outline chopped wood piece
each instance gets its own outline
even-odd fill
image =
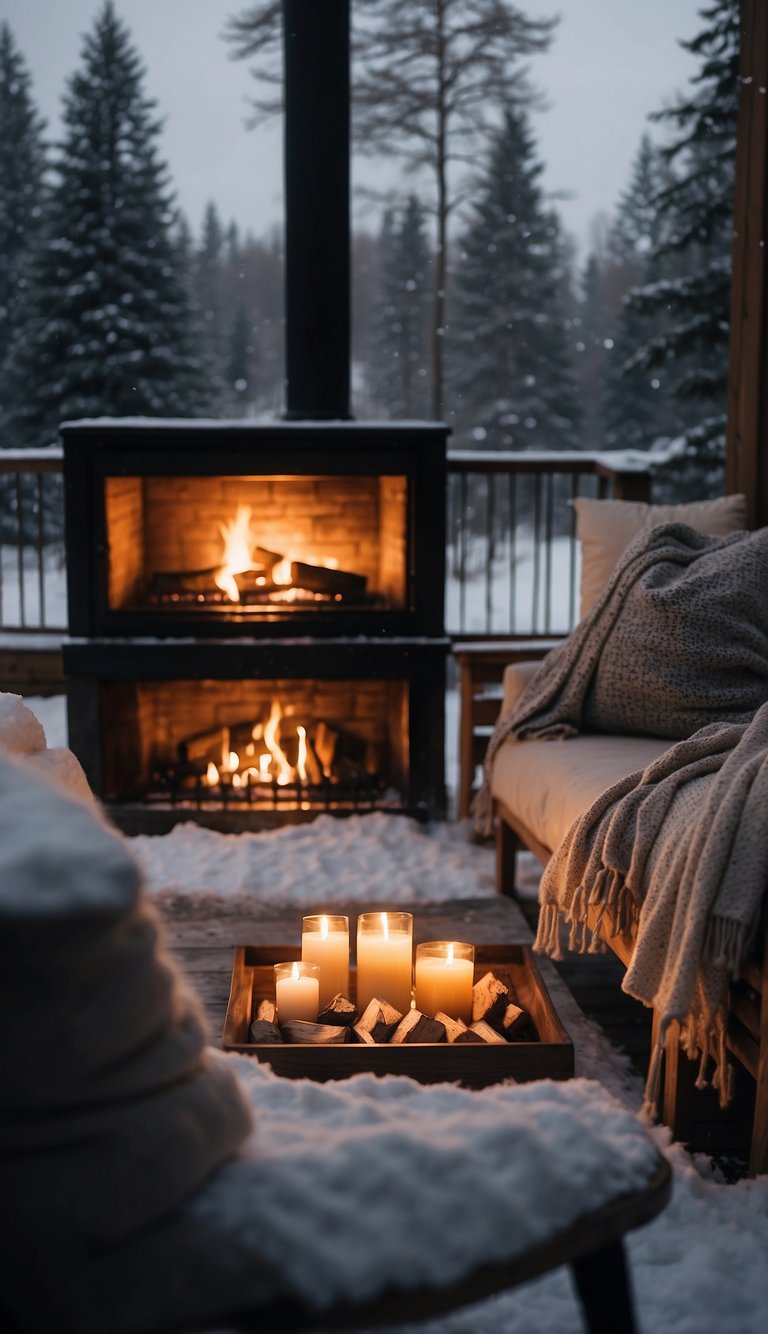
[[[484,1041],[479,1035],[474,1033],[460,1020],[454,1019],[442,1012],[437,1012],[434,1018],[442,1023],[446,1031],[446,1036],[448,1043],[475,1043]]]
[[[498,1025],[500,1033],[508,1039],[525,1023],[528,1017],[527,1012],[514,1003],[509,1003]]]
[[[368,1030],[363,1028],[360,1023],[353,1026],[351,1031],[355,1036],[358,1041],[366,1045],[376,1045],[374,1038]]]
[[[255,1016],[255,1020],[262,1020],[274,1024],[276,1023],[276,1006],[274,1002],[265,998],[260,1001],[257,1008]]]
[[[284,1040],[281,1032],[277,1025],[267,1020],[257,1018],[250,1024],[250,1042],[258,1044],[282,1044]]]
[[[412,1008],[401,1020],[390,1039],[390,1044],[433,1043],[445,1042],[446,1028],[440,1020],[426,1016],[417,1010]]]
[[[358,1018],[358,1011],[351,1001],[341,994],[337,994],[318,1016],[318,1023],[350,1027],[354,1025]]]
[[[497,1030],[484,1020],[475,1021],[471,1026],[471,1031],[480,1037],[482,1041],[492,1044],[506,1044],[506,1038],[497,1032]]]
[[[315,1045],[327,1045],[344,1043],[347,1039],[347,1028],[336,1025],[328,1025],[298,1020],[288,1020],[280,1026],[284,1041],[288,1043],[307,1043]]]
[[[473,1005],[472,1014],[473,1022],[482,1021],[493,1024],[501,1022],[511,999],[509,991],[505,984],[495,977],[493,973],[489,971],[473,986]]]
[[[387,1043],[403,1017],[401,1012],[381,998],[372,998],[355,1028],[369,1031],[375,1043]]]

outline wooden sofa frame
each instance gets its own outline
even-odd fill
[[[731,985],[728,1006],[727,1045],[729,1051],[755,1080],[755,1102],[750,1149],[749,1170],[752,1176],[768,1172],[768,926],[763,927],[762,952],[747,960],[742,977]],[[688,1059],[682,1051],[675,1031],[670,1031],[665,1050],[663,1089],[660,1110],[662,1120],[671,1128],[676,1139],[685,1141],[690,1134],[697,1063]],[[502,801],[496,800],[496,887],[500,894],[516,897],[516,856],[518,851],[528,848],[544,866],[554,852],[538,840]],[[601,926],[601,936],[626,968],[634,950],[634,934],[622,935],[614,930],[610,915],[606,913]],[[597,908],[590,911],[591,926],[596,923]],[[656,1035],[657,1017],[654,1013],[653,1040]]]

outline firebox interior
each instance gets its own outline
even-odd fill
[[[276,611],[333,612],[364,608],[402,610],[408,607],[408,478],[403,475],[317,475],[305,476],[107,476],[104,480],[107,563],[107,606],[110,611],[161,608],[169,613],[262,616]]]
[[[316,806],[403,804],[409,768],[408,688],[404,680],[197,680],[102,682],[102,707],[109,742],[103,753],[105,797],[110,800],[169,798],[178,804],[240,806],[279,805],[281,809],[306,803]]]

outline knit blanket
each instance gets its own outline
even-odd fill
[[[656,1104],[661,1051],[670,1023],[680,1021],[686,1051],[701,1058],[700,1083],[708,1056],[715,1058],[714,1082],[725,1102],[729,1095],[725,1056],[725,999],[729,977],[736,976],[755,935],[768,878],[768,845],[764,829],[768,784],[768,529],[721,539],[705,537],[682,525],[665,525],[640,535],[625,553],[597,604],[569,639],[547,658],[512,713],[497,724],[486,758],[486,782],[477,813],[481,829],[490,828],[489,778],[495,754],[507,738],[567,739],[581,731],[628,732],[682,738],[643,772],[631,774],[604,792],[570,829],[544,872],[536,948],[560,958],[560,922],[571,924],[570,949],[603,949],[599,931],[605,912],[620,933],[636,927],[636,947],[623,989],[655,1008],[660,1017],[660,1043],[652,1059],[646,1093],[649,1107]],[[589,910],[596,910],[597,924],[587,932]]]
[[[569,948],[594,952],[605,948],[599,933],[606,912],[614,929],[623,932],[636,928],[634,953],[622,984],[625,991],[655,1009],[659,1017],[659,1043],[652,1055],[646,1089],[646,1106],[653,1112],[658,1096],[660,1060],[669,1025],[678,1020],[685,1051],[700,1060],[698,1083],[703,1086],[708,1058],[715,1060],[712,1081],[725,1105],[731,1093],[725,1054],[725,1005],[729,980],[737,976],[755,937],[768,881],[768,841],[765,836],[765,813],[768,808],[768,703],[746,724],[713,723],[672,747],[644,771],[630,775],[606,790],[571,828],[546,867],[541,883],[539,924],[534,948],[561,959],[561,921],[571,924]],[[586,928],[590,909],[597,913],[592,929]]]
[[[747,722],[768,697],[768,528],[721,538],[708,537],[680,524],[667,524],[642,532],[627,549],[598,601],[569,637],[547,657],[511,713],[499,719],[486,751],[483,785],[474,805],[476,826],[486,836],[492,832],[490,777],[495,754],[507,738],[563,739],[584,732],[645,735],[681,740],[712,721]]]

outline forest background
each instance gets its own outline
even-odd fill
[[[738,71],[738,0],[703,2],[697,36],[684,42],[697,70],[683,93],[672,91],[639,141],[614,210],[594,222],[586,252],[579,252],[562,223],[556,198],[545,186],[534,121],[541,104],[534,67],[557,40],[557,23],[500,0],[355,0],[354,107],[355,151],[397,168],[378,206],[378,226],[353,232],[353,397],[357,417],[448,419],[457,445],[487,449],[665,449],[677,441],[676,496],[720,490],[724,439],[732,203]],[[50,444],[60,419],[101,415],[273,417],[283,409],[283,246],[278,228],[258,237],[227,219],[211,198],[197,233],[176,205],[171,174],[159,148],[162,112],[148,94],[142,57],[116,3],[106,0],[97,11],[63,95],[62,134],[54,144],[38,111],[26,58],[7,22],[0,29],[0,436],[3,448]],[[274,115],[279,101],[279,5],[263,1],[236,12],[223,35],[232,55],[254,70],[255,115]]]

